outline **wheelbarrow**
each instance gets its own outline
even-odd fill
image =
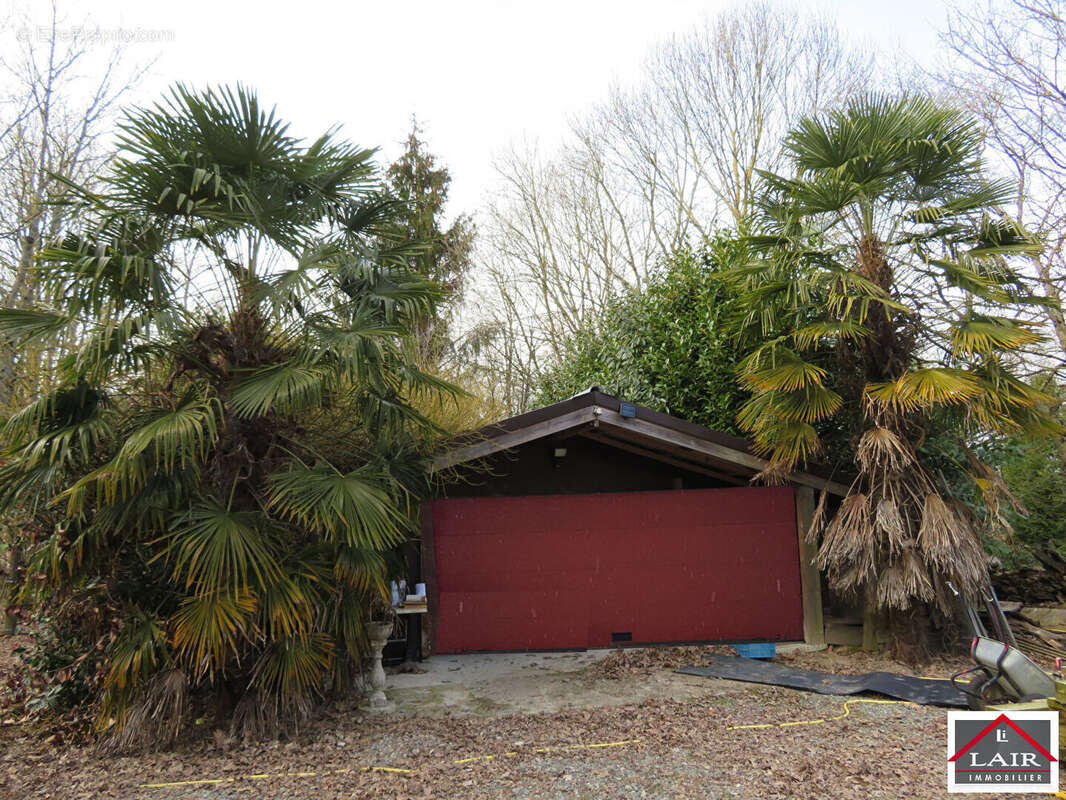
[[[953,675],[951,679],[954,686],[965,695],[969,706],[979,710],[993,704],[1033,701],[1055,696],[1055,683],[1051,676],[1017,648],[1015,639],[993,589],[989,586],[983,598],[990,620],[998,639],[990,636],[975,609],[965,603],[957,589],[949,583],[948,585],[962,604],[964,615],[970,626],[973,636],[970,647],[970,655],[975,665]]]
[[[1026,655],[1016,648],[997,640],[981,636],[974,636],[970,648],[970,655],[976,665],[953,675],[951,680],[954,686],[966,695],[968,705],[974,709],[983,709],[992,704],[1040,700],[1055,696],[1054,680]]]

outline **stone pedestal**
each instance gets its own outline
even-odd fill
[[[367,660],[366,678],[369,688],[368,699],[364,709],[371,712],[388,712],[394,710],[395,705],[388,700],[384,690],[386,678],[382,663],[382,653],[385,645],[393,628],[393,622],[371,622],[368,627],[368,635],[370,647],[370,654]]]

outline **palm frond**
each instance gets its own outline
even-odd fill
[[[258,604],[256,596],[250,590],[235,594],[225,589],[208,594],[196,595],[185,599],[170,621],[174,646],[178,658],[188,666],[189,670],[197,679],[207,677],[213,680],[215,675],[223,671],[229,654],[235,653],[238,642],[252,635],[250,624]]]
[[[47,339],[68,329],[75,319],[68,313],[32,309],[0,308],[0,333],[10,337],[21,344],[34,339]]]
[[[331,541],[342,542],[354,547],[367,547],[381,550],[401,543],[408,523],[397,511],[388,494],[382,487],[382,478],[364,467],[345,474],[325,463],[308,466],[295,462],[270,477],[269,508],[284,518],[321,533]]]
[[[242,379],[233,389],[230,402],[237,414],[247,418],[263,416],[275,408],[288,411],[321,403],[323,394],[330,386],[335,371],[328,365],[312,363],[287,362],[261,369]]]
[[[904,411],[933,408],[937,406],[960,404],[980,394],[980,387],[974,376],[964,370],[942,367],[929,367],[909,371],[893,382],[868,384],[865,391],[869,398],[884,406]]]
[[[110,667],[105,681],[108,686],[121,690],[131,688],[169,662],[165,627],[162,620],[135,609],[133,614],[125,621],[121,630],[109,649]]]
[[[282,579],[282,572],[273,552],[268,534],[271,524],[263,515],[252,512],[236,512],[214,502],[193,509],[174,520],[174,532],[169,536],[166,548],[159,556],[173,562],[173,575],[186,589],[200,597],[227,591],[236,597],[256,589],[258,593]]]
[[[383,591],[386,562],[381,552],[377,549],[365,547],[342,546],[337,549],[334,566],[334,574],[339,581],[350,588],[363,592],[372,592]]]
[[[169,469],[177,465],[184,466],[191,461],[202,460],[218,435],[218,419],[222,414],[219,399],[191,388],[171,407],[149,408],[130,417],[130,429],[123,444],[114,460],[115,464],[134,461],[150,450],[154,466]]]
[[[0,432],[7,441],[20,442],[36,432],[48,433],[65,428],[76,426],[97,416],[102,405],[106,403],[107,397],[103,391],[83,381],[71,386],[62,386],[40,395],[26,406],[8,418]]]
[[[771,397],[770,412],[790,421],[813,422],[825,419],[839,410],[843,403],[842,395],[820,384],[809,384],[799,389],[785,392],[772,392]]]
[[[284,573],[264,586],[261,601],[262,629],[269,639],[281,639],[309,633],[314,625],[314,614],[317,607],[319,598],[315,592],[309,591],[306,576],[301,581],[301,576]]]
[[[334,654],[334,644],[326,633],[317,632],[308,634],[279,638],[272,642],[255,667],[254,681],[270,695],[275,697],[310,696],[322,683],[322,677],[330,668]]]
[[[86,330],[80,341],[79,346],[61,360],[60,367],[71,381],[82,379],[97,383],[101,383],[120,372],[129,374],[147,368],[152,361],[151,354],[137,347],[136,342],[148,333],[148,328],[155,320],[156,315],[147,313],[100,321]]]
[[[988,354],[995,350],[1016,350],[1038,342],[1043,338],[1030,324],[1000,317],[975,316],[958,321],[952,328],[951,341],[954,353],[971,355]]]
[[[781,354],[774,365],[744,374],[741,381],[748,387],[765,391],[792,391],[820,384],[828,373],[824,368],[807,361]]]
[[[43,249],[39,255],[38,273],[42,283],[50,292],[55,301],[71,314],[100,319],[109,311],[123,313],[130,309],[143,312],[151,308],[162,309],[170,305],[173,289],[171,273],[158,260],[165,241],[158,230],[152,229],[145,219],[133,220],[127,218],[115,223],[113,230],[105,227],[99,231],[78,235],[69,235],[61,242]]]
[[[801,349],[805,349],[827,338],[831,339],[853,341],[861,339],[869,334],[869,329],[850,316],[842,320],[823,320],[811,323],[796,330],[791,334],[796,347]]]
[[[105,503],[113,503],[129,497],[139,491],[160,471],[169,472],[186,467],[203,459],[218,435],[218,417],[220,410],[217,398],[201,395],[199,391],[190,390],[171,407],[149,407],[130,417],[131,429],[127,431],[125,440],[110,460],[76,480],[63,494],[68,499],[68,513],[82,513],[90,492],[96,491]]]

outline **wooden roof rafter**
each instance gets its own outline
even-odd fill
[[[649,449],[633,444],[626,440],[599,434],[597,427],[583,432],[578,435],[593,441],[604,443],[612,447],[689,471],[709,476],[718,480],[738,486],[748,485],[749,480],[741,476],[720,471],[709,468],[703,464],[677,458],[663,452]]]

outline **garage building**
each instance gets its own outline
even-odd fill
[[[429,597],[429,641],[433,653],[578,649],[635,644],[803,640],[823,644],[821,583],[805,538],[818,489],[841,496],[847,488],[823,473],[793,472],[783,486],[751,486],[751,478],[767,466],[746,441],[602,393],[596,387],[568,400],[499,422],[451,444],[434,462],[440,493],[422,507],[422,571]]]

